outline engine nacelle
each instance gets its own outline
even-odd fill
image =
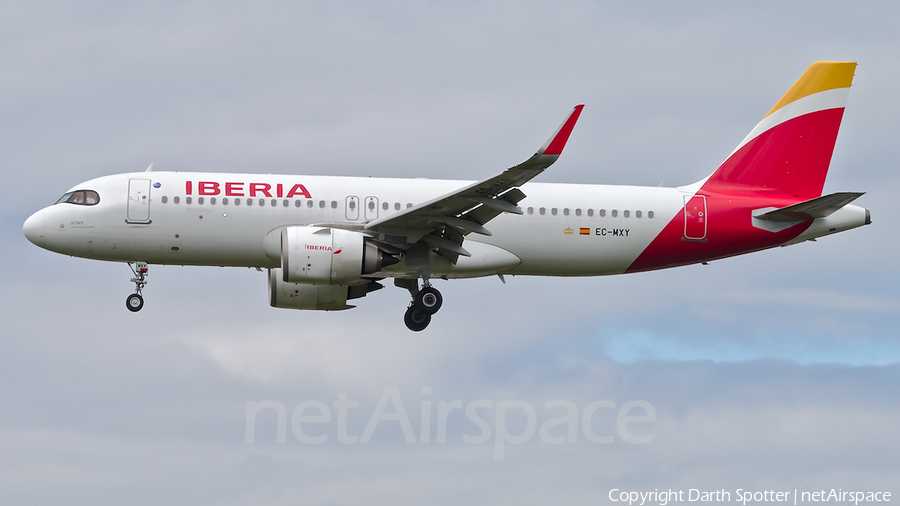
[[[272,307],[280,308],[314,310],[342,310],[354,307],[347,304],[348,294],[348,287],[339,285],[321,285],[285,282],[281,269],[269,269],[269,302]]]
[[[362,279],[362,275],[379,271],[382,267],[385,255],[373,244],[366,241],[366,236],[360,233],[346,230],[323,227],[296,226],[283,229],[281,240],[281,270],[284,282],[324,285],[351,285],[366,284],[369,280]]]
[[[342,310],[356,307],[347,304],[347,300],[364,297],[369,292],[383,288],[383,285],[373,281],[368,281],[364,284],[350,286],[340,285],[325,285],[285,282],[280,267],[268,271],[269,300],[271,307],[306,310]]]

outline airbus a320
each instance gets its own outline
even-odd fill
[[[694,264],[810,240],[872,223],[868,210],[851,204],[862,192],[822,193],[856,65],[851,62],[817,62],[810,67],[711,175],[699,182],[675,188],[543,183],[531,182],[558,159],[584,107],[577,105],[547,142],[524,162],[479,182],[470,181],[186,172],[136,172],[100,177],[75,185],[54,204],[36,212],[25,221],[22,232],[36,246],[75,257],[129,263],[136,291],[125,299],[128,310],[140,311],[150,263],[267,268],[269,301],[272,307],[311,310],[342,310],[354,307],[348,303],[383,287],[386,279],[409,291],[411,298],[404,319],[409,330],[422,331],[442,306],[442,297],[431,280],[504,275],[591,276],[631,273]]]

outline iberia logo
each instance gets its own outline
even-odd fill
[[[564,234],[569,235],[570,235],[574,234],[574,230],[572,228],[568,227],[564,229]]]
[[[342,247],[339,248],[332,253],[336,255],[341,253],[342,249]]]

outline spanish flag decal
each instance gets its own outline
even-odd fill
[[[586,228],[582,227],[581,229],[580,227],[580,235],[590,235],[590,228]]]

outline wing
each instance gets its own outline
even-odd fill
[[[394,215],[369,222],[364,229],[381,236],[392,236],[394,246],[413,254],[413,250],[425,253],[426,257],[418,259],[427,263],[427,253],[432,249],[455,264],[459,255],[470,256],[462,245],[465,236],[472,232],[484,235],[492,235],[484,225],[503,212],[523,214],[516,204],[526,196],[517,188],[538,175],[555,162],[561,153],[584,106],[578,104],[550,138],[532,157],[494,177],[475,183],[448,194],[414,206]],[[408,255],[407,265],[413,268],[419,263]]]

